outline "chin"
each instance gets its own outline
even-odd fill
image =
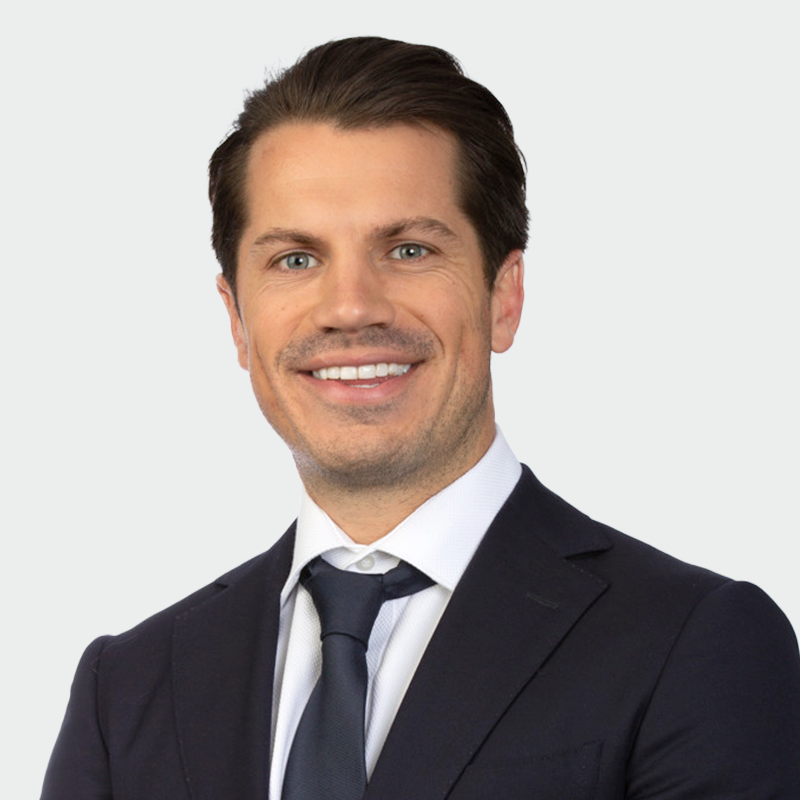
[[[294,450],[294,457],[301,476],[313,483],[320,479],[330,486],[337,486],[343,490],[376,489],[382,487],[397,489],[419,480],[423,465],[429,466],[432,448],[424,444],[420,447],[399,447],[396,440],[369,447],[362,446],[349,452],[332,447],[323,451]]]

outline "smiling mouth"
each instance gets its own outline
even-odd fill
[[[358,381],[369,380],[377,378],[398,377],[407,373],[411,369],[411,364],[386,363],[382,362],[374,364],[333,366],[312,371],[313,377],[322,380]]]

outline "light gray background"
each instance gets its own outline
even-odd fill
[[[797,3],[678,0],[667,2],[532,2],[521,19],[508,0],[469,9],[417,0],[392,5],[362,2],[312,3],[297,11],[246,0],[210,4],[146,0],[133,6],[80,1],[30,3],[2,23],[2,337],[4,373],[2,427],[3,641],[4,796],[36,797],[81,651],[95,635],[123,630],[267,547],[294,517],[299,488],[291,458],[259,414],[229,339],[226,315],[214,289],[205,178],[207,159],[240,108],[244,90],[260,85],[266,69],[289,65],[304,49],[331,38],[372,33],[447,47],[507,105],[528,161],[532,236],[527,258],[527,303],[518,342],[494,363],[498,418],[513,448],[551,488],[592,516],[683,558],[762,585],[800,625],[796,562],[800,390],[797,375],[800,188],[799,17]]]

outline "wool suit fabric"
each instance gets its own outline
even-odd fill
[[[519,482],[490,527],[454,593],[404,698],[367,788],[364,800],[723,800],[797,800],[800,796],[800,662],[796,639],[786,617],[760,589],[681,562],[588,518],[545,488],[526,467]],[[124,634],[96,639],[85,652],[76,675],[66,716],[45,779],[42,800],[264,800],[268,795],[271,711],[280,593],[292,561],[294,526],[271,549]]]

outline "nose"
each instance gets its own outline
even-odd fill
[[[330,261],[320,278],[318,300],[313,312],[313,320],[318,330],[354,332],[373,326],[389,326],[394,322],[395,308],[387,295],[386,276],[380,274],[379,269],[367,259],[343,258]]]

